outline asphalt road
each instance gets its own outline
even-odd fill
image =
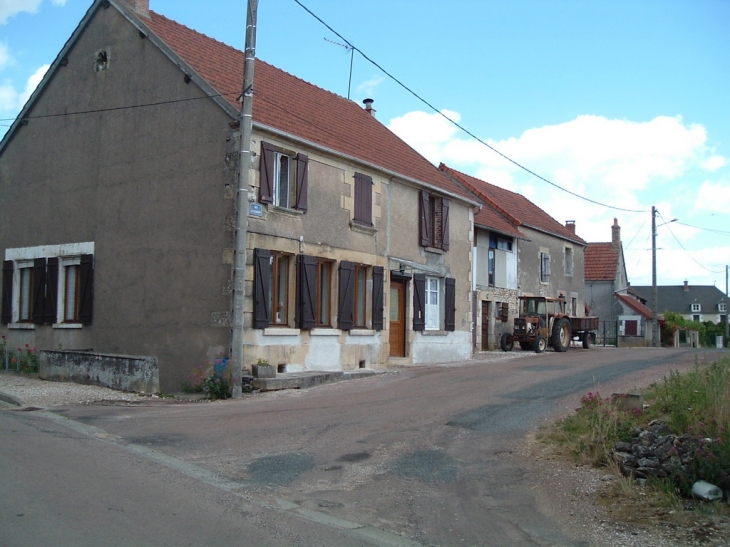
[[[499,354],[446,366],[410,367],[369,378],[305,390],[258,394],[233,401],[191,404],[160,402],[147,404],[74,406],[39,412],[0,412],[0,545],[159,545],[324,546],[387,545],[416,546],[589,545],[540,511],[532,487],[538,479],[519,450],[527,431],[576,407],[586,391],[629,391],[669,374],[718,357],[718,351],[649,349],[622,350],[597,348],[587,351]]]

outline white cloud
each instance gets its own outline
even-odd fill
[[[10,53],[7,43],[0,43],[0,70],[2,70],[6,67],[12,63],[13,59]]]
[[[25,88],[20,92],[16,90],[12,83],[6,82],[0,85],[0,112],[11,112],[16,113],[24,105],[38,85],[46,73],[50,65],[47,64],[40,67],[30,76],[26,82]]]
[[[721,181],[716,183],[709,181],[704,181],[697,192],[697,198],[695,204],[695,208],[701,211],[707,211],[719,213],[727,213],[730,209],[730,183]]]
[[[375,75],[370,79],[362,83],[357,87],[357,91],[362,94],[368,97],[373,97],[375,90],[384,80],[383,76]]]
[[[25,12],[33,14],[37,12],[42,0],[0,0],[0,24],[6,24],[9,18],[21,12]]]
[[[702,168],[708,171],[715,171],[725,166],[726,165],[726,161],[724,157],[717,155],[712,155],[702,162]]]
[[[66,4],[67,0],[52,0],[52,3],[55,5],[59,6],[63,6]]]

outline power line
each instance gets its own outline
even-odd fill
[[[441,116],[462,131],[500,156],[526,172],[556,188],[573,196],[588,202],[611,209],[620,211],[636,213],[645,213],[650,211],[644,210],[637,210],[618,207],[602,203],[591,199],[571,191],[558,185],[538,174],[504,154],[443,113],[387,71],[344,37],[298,0],[293,1],[323,25],[347,44],[353,50],[358,52],[365,59],[381,71],[400,86],[433,111]]]
[[[701,227],[696,226],[677,221],[676,223],[685,226],[696,229],[710,232],[723,235],[730,235],[730,232],[726,231],[719,230]]]
[[[660,214],[658,215],[664,220],[668,230],[673,237],[677,243],[682,249],[692,260],[694,262],[700,267],[710,273],[719,274],[723,273],[722,271],[718,271],[712,270],[701,264],[692,256],[682,244],[675,234],[674,234],[669,226],[670,221],[666,221]]]

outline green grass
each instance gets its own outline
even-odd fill
[[[693,480],[706,480],[726,491],[730,490],[730,382],[730,357],[708,365],[698,366],[686,373],[673,372],[644,391],[644,408],[626,412],[614,401],[602,397],[597,393],[589,393],[581,398],[581,406],[575,412],[539,434],[538,438],[567,452],[579,463],[605,466],[610,463],[613,446],[620,441],[628,441],[639,428],[646,426],[653,420],[661,420],[677,435],[689,434],[701,439],[693,461]],[[687,485],[668,485],[662,487],[672,491],[678,486],[687,494]]]

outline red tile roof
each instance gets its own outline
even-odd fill
[[[441,163],[439,169],[449,175],[507,218],[511,222],[517,226],[524,226],[584,245],[585,241],[523,196],[458,171]]]
[[[619,260],[619,250],[612,245],[609,241],[608,243],[588,243],[585,252],[584,264],[585,272],[585,279],[588,281],[606,281],[615,279]]]
[[[616,296],[618,299],[625,303],[634,310],[647,319],[652,319],[653,315],[652,310],[638,300],[630,296],[621,293],[617,293]]]
[[[432,164],[356,103],[311,84],[257,59],[255,64],[253,117],[254,123],[273,128],[401,175],[427,184],[472,201],[473,197],[461,187],[445,176]],[[154,12],[150,12],[151,19],[142,21],[182,59],[187,63],[206,81],[236,108],[241,109],[237,99],[241,95],[244,57],[242,52],[206,36]]]

